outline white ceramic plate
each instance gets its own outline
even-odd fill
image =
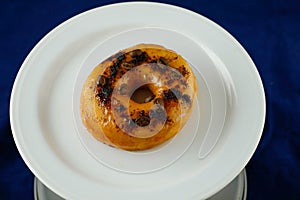
[[[80,138],[83,144],[88,151],[94,157],[103,164],[119,171],[133,173],[143,173],[152,172],[168,166],[174,162],[182,156],[192,143],[197,134],[206,137],[205,144],[210,143],[210,147],[204,152],[209,152],[214,145],[223,127],[226,115],[226,105],[227,101],[225,91],[224,82],[216,67],[211,59],[199,45],[189,38],[182,35],[177,32],[159,28],[143,28],[123,32],[108,39],[95,48],[88,56],[84,62],[78,74],[74,88],[73,101],[73,107],[76,127]],[[141,43],[158,44],[175,51],[181,55],[189,62],[197,79],[199,92],[194,104],[194,110],[189,120],[182,130],[173,138],[169,141],[155,148],[149,150],[133,152],[124,151],[119,149],[113,148],[101,143],[93,138],[82,124],[80,114],[80,101],[81,89],[90,72],[102,61],[122,49],[133,46]],[[205,141],[199,140],[193,145],[202,147]],[[202,127],[200,132],[197,127]]]
[[[44,37],[34,48],[24,62],[17,76],[12,92],[10,108],[11,125],[15,141],[19,151],[27,165],[38,178],[53,191],[63,197],[70,199],[97,199],[101,197],[107,199],[189,199],[197,195],[202,198],[207,198],[225,186],[237,176],[245,166],[253,154],[261,136],[265,115],[265,101],[263,87],[258,73],[252,61],[245,51],[234,38],[213,22],[193,12],[180,8],[164,4],[135,2],[111,5],[91,10],[77,16],[60,25]],[[187,150],[176,162],[160,170],[150,173],[137,174],[123,173],[104,166],[91,156],[82,144],[78,136],[73,118],[72,101],[73,90],[77,75],[85,59],[96,46],[113,35],[137,28],[142,29],[149,27],[154,27],[175,31],[190,38],[202,48],[223,77],[227,98],[226,120],[220,137],[216,145],[207,144],[214,147],[209,153],[199,154],[199,145],[204,139],[204,134],[197,134],[195,140]],[[207,127],[199,127],[197,131],[205,134]]]
[[[243,170],[237,177],[224,188],[223,189],[207,199],[208,200],[246,200],[247,192],[247,183],[246,170]],[[53,192],[44,185],[36,178],[35,177],[34,184],[34,200],[63,200],[63,198],[62,198]],[[190,200],[199,200],[202,198],[200,197],[196,197],[192,199]]]

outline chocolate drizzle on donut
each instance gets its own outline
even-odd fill
[[[126,57],[125,56],[123,53],[119,52],[120,53],[117,53],[113,61],[113,64],[109,67],[110,73],[109,77],[110,79],[114,78],[117,74],[121,64]]]
[[[130,61],[133,63],[137,66],[138,65],[139,65],[144,62],[147,61],[148,57],[148,55],[144,52],[140,53],[142,54],[138,54],[132,57],[134,58]]]
[[[112,56],[107,60],[111,61],[111,65],[105,69],[102,75],[99,75],[96,81],[95,94],[99,99],[99,103],[110,109],[110,100],[115,84],[116,80],[121,77],[128,71],[142,64],[147,63],[151,63],[152,67],[154,63],[154,69],[164,74],[170,65],[172,61],[177,59],[177,57],[172,58],[160,57],[153,57],[151,60],[148,54],[140,49],[135,49],[135,50],[125,53],[120,52]],[[182,65],[177,69],[173,68],[169,75],[171,79],[167,83],[167,85],[172,85],[174,81],[180,81],[183,86],[187,85],[186,80],[181,78],[182,76],[185,77],[189,74],[188,73],[184,65]],[[166,101],[182,99],[189,104],[191,100],[187,96],[182,97],[182,95],[178,89],[174,88],[163,91],[163,97],[159,102],[160,105],[161,100]],[[123,84],[119,90],[119,94],[123,95],[127,95],[129,88]],[[152,95],[148,95],[145,99],[144,103],[151,102],[156,97]]]
[[[109,97],[111,94],[113,90],[110,86],[109,88],[109,85],[105,84],[107,85],[102,86],[99,90],[98,94],[96,95],[101,99],[102,99],[104,103],[107,103],[109,101]]]
[[[142,127],[146,126],[150,124],[150,117],[148,116],[142,116],[138,118],[135,120],[135,122],[138,126]]]
[[[134,124],[136,124],[141,127],[148,126],[150,124],[150,120],[151,120],[148,113],[147,113],[143,110],[139,112],[139,116],[135,119],[132,120],[136,123]]]
[[[165,72],[166,71],[168,67],[166,66],[168,66],[168,62],[166,58],[160,57],[162,58],[158,58],[160,59],[153,61],[155,62],[152,62],[157,64],[156,66],[158,67],[156,67],[158,71],[163,72]]]
[[[105,106],[110,107],[110,100],[111,94],[115,85],[114,84],[115,80],[118,76],[122,76],[124,74],[129,70],[143,63],[148,61],[148,57],[147,53],[139,49],[137,49],[132,51],[125,54],[121,52],[118,53],[110,57],[108,60],[112,61],[112,64],[104,71],[103,75],[99,75],[98,79],[96,81],[97,86],[95,91],[96,95]],[[122,88],[121,94],[126,93],[124,88]]]
[[[124,55],[124,53],[120,52],[117,53],[113,55],[106,59],[110,61],[115,61],[117,59],[122,60],[122,59]]]
[[[189,72],[187,71],[185,66],[183,65],[179,67],[179,69],[182,75],[185,77],[189,75]]]
[[[190,116],[193,107],[193,103],[197,90],[197,81],[188,63],[183,57],[172,50],[156,44],[139,44],[122,50],[99,63],[91,72],[83,86],[80,101],[80,113],[82,117],[82,122],[90,133],[98,140],[109,145],[126,150],[132,151],[148,149],[156,146],[168,140],[177,134],[182,128]]]
[[[164,91],[163,93],[164,97],[164,99],[169,100],[177,100],[182,97],[180,96],[182,95],[180,91],[174,88],[173,89],[169,89]]]
[[[129,53],[130,56],[135,58],[141,56],[143,53],[144,52],[139,49],[136,49],[130,52]]]
[[[169,65],[169,61],[165,58],[164,57],[160,57],[157,61],[157,63],[160,63],[167,66]]]
[[[99,75],[96,81],[96,85],[99,86],[104,86],[105,85],[107,81],[105,77],[106,76]]]
[[[116,59],[116,63],[114,64],[118,65],[126,58],[124,54],[120,52],[116,55],[118,55]]]
[[[138,49],[125,54],[121,52],[118,53],[114,55],[107,59],[108,60],[112,62],[112,63],[103,73],[103,75],[99,75],[98,79],[96,80],[96,84],[97,86],[95,90],[96,97],[98,97],[102,105],[107,106],[105,107],[110,107],[110,98],[116,81],[115,79],[122,76],[124,74],[129,70],[145,62],[147,62],[148,58],[148,57],[147,53],[142,51]],[[126,88],[123,87],[120,93],[125,94],[126,94]]]
[[[156,99],[155,99],[154,103],[159,105],[164,106],[164,100],[162,98],[158,98]]]
[[[121,62],[121,67],[127,70],[130,70],[135,67],[135,64],[128,62],[123,62],[122,64]]]
[[[117,70],[118,66],[116,65],[112,65],[110,68],[110,74],[109,78],[112,78],[116,76],[117,72]]]

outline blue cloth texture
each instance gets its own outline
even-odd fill
[[[163,0],[159,2],[172,4],[189,9],[205,16],[219,24],[235,37],[244,47],[255,63],[261,76],[265,89],[267,105],[266,123],[260,143],[254,155],[246,166],[248,178],[248,200],[285,199],[293,200],[300,199],[300,80],[300,1],[294,0],[229,0],[225,1],[213,0],[187,0],[183,1],[177,0]],[[33,184],[34,176],[24,162],[17,149],[12,136],[9,119],[9,103],[12,86],[17,73],[23,61],[37,42],[52,29],[69,18],[84,11],[100,6],[118,2],[110,0],[46,0],[42,1],[34,0],[0,0],[0,87],[1,91],[0,100],[0,200],[10,199],[15,200],[33,200]]]

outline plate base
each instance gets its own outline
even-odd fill
[[[221,200],[225,199],[240,200],[246,200],[247,192],[247,181],[246,170],[244,169],[236,178],[220,191],[216,193],[216,194],[206,200]],[[65,199],[56,194],[48,188],[40,181],[35,177],[34,184],[34,199],[37,200],[63,200]],[[200,198],[196,196],[191,200],[200,200]]]

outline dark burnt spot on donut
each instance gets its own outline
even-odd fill
[[[166,99],[175,99],[176,97],[174,93],[173,93],[171,89],[168,90],[163,92],[165,100]]]
[[[163,94],[164,94],[164,98],[168,100],[175,99],[179,99],[181,96],[182,95],[180,91],[174,88],[173,89],[169,89],[164,91]]]
[[[163,57],[160,57],[157,61],[156,59],[157,69],[157,70],[161,72],[165,72],[167,70],[168,64],[169,63],[167,59]]]
[[[139,49],[136,49],[132,51],[128,54],[132,57],[138,57],[142,55],[143,53],[143,51]]]
[[[134,115],[133,111],[131,114],[130,112],[130,117],[133,117]]]
[[[107,61],[116,62],[124,60],[126,58],[123,52],[119,52],[115,54],[106,59]]]
[[[120,65],[125,58],[126,58],[124,54],[122,53],[120,53],[118,57],[116,59],[114,63],[114,64],[116,68],[120,67]]]
[[[152,59],[154,60],[149,60],[148,63],[153,64],[157,64],[157,59]]]
[[[116,65],[112,65],[110,68],[110,77],[108,78],[112,78],[115,77],[117,73],[117,69]]]
[[[142,116],[141,116],[134,120],[137,125],[141,127],[148,126],[150,124],[150,120],[151,120],[149,116],[145,115],[144,115]]]
[[[160,57],[158,61],[158,63],[160,63],[164,65],[168,65],[167,66],[169,65],[169,61],[165,58],[164,57]]]
[[[158,98],[156,99],[155,99],[154,103],[159,105],[164,106],[164,100],[162,98]]]
[[[120,72],[122,78],[122,75],[126,74],[126,71],[122,70]]]
[[[140,53],[142,54],[138,54],[134,56],[132,56],[133,60],[132,58],[131,63],[132,63],[136,66],[142,64],[140,63],[146,62],[148,58],[148,54],[145,52]]]
[[[107,85],[104,85],[102,88],[102,93],[100,93],[103,97],[106,101],[107,99],[112,92],[113,89]]]
[[[96,85],[99,86],[104,86],[107,82],[106,77],[101,75],[99,75],[96,81]]]
[[[123,62],[122,64],[121,62],[121,67],[127,70],[130,70],[135,67],[135,64],[128,62]]]
[[[119,54],[118,52],[116,59],[117,57],[117,61],[120,61],[118,62],[122,61],[126,58],[124,54],[124,53],[119,52]]]
[[[179,70],[183,77],[184,76],[185,77],[189,75],[189,73],[185,66],[183,65],[179,67]]]
[[[139,116],[145,116],[146,114],[144,110],[140,110],[142,111],[139,111],[138,115],[139,113]]]
[[[117,53],[109,57],[107,60],[112,61],[113,61],[120,58],[123,59],[121,58],[125,58],[124,55],[124,53],[120,52]]]
[[[174,123],[174,121],[169,117],[167,117],[166,123],[168,123],[170,125]]]
[[[147,62],[149,61],[149,57],[147,53],[139,49],[135,49],[135,50],[129,52],[125,54],[120,54],[119,56],[115,56],[115,58],[116,58],[114,63],[117,67],[121,67],[121,68],[126,70],[126,71],[130,70],[135,67],[143,63],[143,62]]]
[[[111,79],[115,77],[117,74],[119,70],[120,72],[119,68],[120,68],[123,61],[126,57],[122,52],[120,52],[115,55],[111,65],[108,69],[109,73],[109,77],[107,78]],[[107,70],[105,70],[106,75],[108,74]]]
[[[151,120],[149,114],[147,113],[143,110],[142,110],[138,112],[138,117],[134,119],[132,118],[133,119],[129,121],[131,121],[137,125],[141,127],[143,127],[149,125]],[[133,125],[132,123],[131,125]]]
[[[103,105],[109,105],[110,99],[111,98],[109,98],[113,90],[107,83],[106,85],[104,85],[101,87],[97,87],[96,94],[96,96],[101,100],[99,101],[105,104]]]

